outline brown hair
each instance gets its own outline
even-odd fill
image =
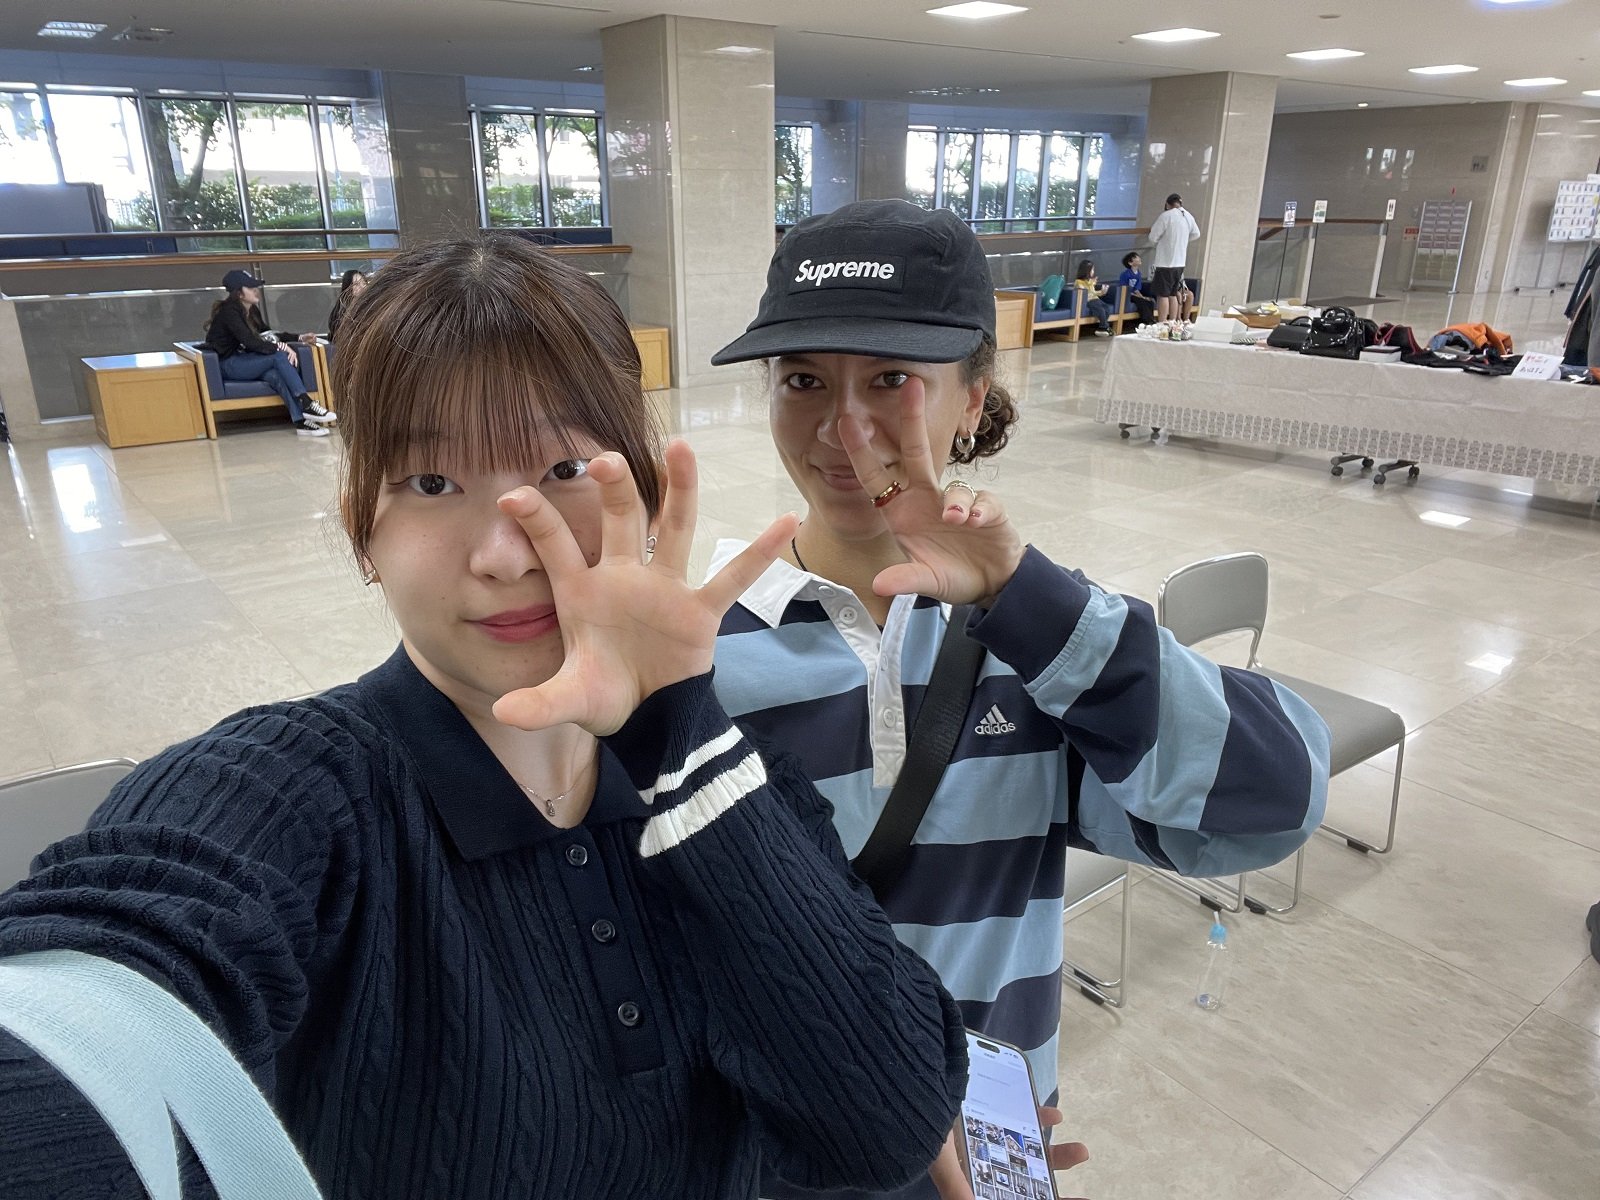
[[[440,453],[439,468],[515,471],[535,465],[552,443],[576,455],[574,437],[581,434],[625,456],[648,512],[654,517],[661,504],[660,425],[642,393],[639,356],[626,319],[610,295],[589,276],[519,237],[501,234],[436,243],[405,252],[381,268],[342,325],[333,374],[346,457],[339,488],[344,527],[359,558],[367,553],[380,487],[419,445]]]
[[[975,444],[970,451],[963,453],[959,447],[951,447],[950,462],[960,464],[969,464],[980,458],[990,457],[1002,450],[1009,440],[1014,425],[1019,415],[1015,402],[1007,388],[996,379],[996,343],[986,335],[977,349],[961,364],[963,382],[969,385],[982,378],[987,378],[988,384],[978,424],[974,432]]]

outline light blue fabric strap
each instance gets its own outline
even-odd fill
[[[55,1067],[93,1104],[126,1150],[151,1200],[180,1200],[178,1157],[172,1125],[175,1120],[202,1162],[220,1200],[321,1200],[314,1180],[265,1098],[225,1045],[181,1001],[139,973],[107,960],[73,951],[44,951],[0,959],[0,1024]]]

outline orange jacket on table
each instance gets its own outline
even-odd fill
[[[1459,333],[1471,341],[1476,349],[1483,349],[1486,345],[1501,355],[1510,354],[1513,349],[1513,340],[1511,335],[1494,329],[1486,324],[1481,323],[1461,323],[1450,326],[1440,332],[1446,333],[1453,332]]]

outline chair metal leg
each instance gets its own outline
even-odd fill
[[[1165,884],[1196,897],[1206,909],[1240,914],[1248,907],[1259,912],[1246,893],[1247,872],[1239,874],[1231,903],[1218,900],[1215,894],[1192,881],[1167,871],[1157,870],[1153,876]]]
[[[1387,854],[1392,850],[1394,843],[1403,766],[1405,740],[1402,738],[1398,745],[1387,834],[1384,844],[1380,847],[1325,822],[1319,827],[1323,831],[1344,839],[1349,847],[1362,853]]]
[[[1290,902],[1283,906],[1273,906],[1246,895],[1246,904],[1259,915],[1282,915],[1292,911],[1296,908],[1301,898],[1305,852],[1305,848],[1304,844],[1295,854],[1294,880]]]
[[[1062,978],[1088,999],[1099,1005],[1121,1008],[1126,1004],[1128,971],[1132,918],[1132,872],[1131,868],[1122,875],[1120,900],[1122,908],[1119,969],[1116,979],[1104,980],[1068,959],[1063,960]],[[1084,900],[1099,895],[1099,890]]]

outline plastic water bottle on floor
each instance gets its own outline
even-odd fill
[[[1207,943],[1204,958],[1195,994],[1195,1003],[1204,1010],[1214,1010],[1221,1006],[1230,971],[1230,959],[1226,928],[1223,923],[1220,912],[1215,912]]]

